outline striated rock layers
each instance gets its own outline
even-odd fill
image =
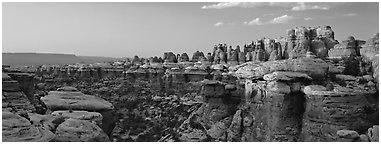
[[[264,75],[275,71],[282,71],[301,72],[306,74],[311,77],[316,78],[324,79],[328,71],[328,64],[324,61],[320,59],[304,58],[300,58],[296,59],[292,59],[276,61],[270,61],[262,63],[245,63],[244,65],[240,65],[240,67],[235,73],[236,76],[240,78],[251,79],[256,79],[263,78]]]
[[[12,111],[19,113],[31,112],[35,112],[36,110],[34,106],[31,102],[29,98],[22,90],[19,82],[15,80],[14,80],[8,75],[4,73],[2,75],[2,93],[3,101],[2,105],[3,109],[9,109]],[[25,84],[23,88],[30,85]],[[32,95],[33,97],[33,92]]]
[[[302,141],[340,141],[339,136],[336,131],[343,129],[349,129],[359,131],[363,131],[368,127],[372,126],[372,125],[367,118],[366,113],[364,108],[369,105],[366,99],[368,97],[377,92],[376,91],[360,89],[359,90],[342,87],[338,85],[334,86],[333,90],[328,90],[324,87],[319,85],[308,85],[303,90],[306,95],[306,111],[304,115],[303,124]],[[318,127],[321,129],[316,129]]]

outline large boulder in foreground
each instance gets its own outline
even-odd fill
[[[50,91],[47,96],[41,98],[41,100],[45,103],[48,108],[49,109],[53,111],[56,110],[70,110],[68,109],[76,110],[97,111],[110,110],[114,109],[113,105],[109,102],[101,98],[89,95],[86,95],[80,92],[57,91]]]
[[[50,131],[44,127],[38,127],[32,126],[30,122],[25,118],[7,111],[3,111],[2,114],[2,141],[5,142],[48,142],[54,138],[56,136]]]
[[[299,58],[297,59],[291,59],[276,61],[269,61],[262,63],[249,62],[242,65],[235,73],[238,78],[251,79],[256,79],[263,78],[264,75],[277,71],[287,71],[304,73],[313,78],[322,80],[322,78],[325,78],[328,72],[329,65],[324,61],[322,59],[304,58]]]
[[[75,119],[69,118],[71,119],[68,119],[57,127],[56,134],[57,135],[54,139],[54,141],[63,142],[105,142],[109,141],[109,139],[106,133],[100,128],[97,125],[85,120],[81,120]]]
[[[45,104],[50,111],[65,110],[76,110],[93,112],[97,112],[101,114],[103,118],[101,124],[99,118],[95,118],[97,123],[98,123],[105,133],[106,133],[110,136],[115,125],[116,118],[115,114],[114,107],[111,103],[101,98],[89,95],[86,95],[80,92],[72,91],[67,91],[63,90],[65,91],[50,91],[47,96],[41,98],[41,99]]]

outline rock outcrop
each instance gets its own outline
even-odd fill
[[[96,125],[90,122],[83,120],[81,120],[69,118],[58,126],[56,132],[56,136],[53,141],[60,142],[105,142],[109,141],[109,139],[106,133]]]
[[[45,96],[40,99],[43,101],[50,111],[57,111],[52,113],[54,115],[60,115],[60,112],[63,117],[77,118],[80,119],[88,119],[96,122],[103,129],[106,134],[111,135],[112,130],[115,125],[114,106],[109,102],[101,98],[89,95],[86,95],[81,92],[76,91],[72,91],[74,88],[64,88],[60,88],[60,90],[70,90],[68,91],[51,91]],[[56,110],[65,110],[68,112],[61,112]],[[83,110],[81,111],[72,111],[74,110]],[[102,117],[98,114],[101,113]],[[93,113],[94,111],[99,113]]]
[[[320,59],[302,58],[297,58],[299,59],[294,59],[275,61],[270,61],[262,63],[247,63],[241,66],[235,73],[239,78],[252,79],[256,79],[263,78],[264,75],[276,71],[284,71],[301,72],[305,73],[309,76],[315,78],[322,78],[326,77],[328,70],[328,64],[324,61]]]
[[[2,88],[3,104],[2,106],[3,108],[7,108],[15,112],[20,113],[31,112],[35,112],[36,110],[33,104],[28,97],[21,89],[20,85],[18,81],[14,80],[9,76],[7,74],[3,73],[2,76]]]
[[[55,136],[52,132],[47,129],[46,127],[42,126],[37,127],[32,125],[26,118],[22,117],[10,112],[4,111],[2,111],[2,141],[5,142],[48,142],[52,140]]]
[[[311,86],[306,86],[303,90],[306,95],[306,110],[304,114],[302,135],[303,135],[301,139],[304,141],[334,141],[338,140],[339,136],[336,131],[344,129],[347,129],[359,131],[365,131],[361,128],[369,127],[372,125],[366,117],[366,113],[364,108],[369,104],[366,99],[367,95],[369,96],[375,93],[376,91],[371,91],[359,88],[353,89],[342,87],[338,85],[334,86],[333,90],[327,90],[326,87],[318,85],[309,85]],[[322,129],[316,129],[316,127],[322,127]],[[356,119],[356,122],[351,120]]]

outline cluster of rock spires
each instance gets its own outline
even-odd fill
[[[33,74],[17,71],[3,67],[3,141],[209,141],[357,141],[378,141],[378,105],[378,33],[365,42],[350,36],[347,40],[340,43],[334,39],[334,33],[330,26],[311,28],[299,27],[287,30],[287,37],[275,39],[263,38],[244,45],[242,51],[238,45],[235,49],[225,44],[215,45],[211,53],[195,52],[191,59],[186,53],[176,54],[167,51],[162,58],[154,57],[142,59],[136,56],[131,61],[117,62],[113,64],[69,65],[57,67],[39,67]]]

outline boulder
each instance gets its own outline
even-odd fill
[[[369,128],[368,131],[368,133],[367,134],[371,142],[379,142],[379,127],[378,125],[374,125],[374,126]]]
[[[64,118],[63,117],[48,115],[42,115],[34,113],[28,113],[29,118],[32,125],[37,126],[43,126],[50,130],[51,131],[55,131],[58,125],[62,123],[64,120]]]
[[[103,130],[96,125],[88,121],[75,119],[70,118],[65,121],[58,126],[56,131],[56,135],[57,135],[54,139],[54,141],[61,142],[108,142],[109,140],[108,136],[103,131]]]
[[[80,92],[76,92],[56,91],[50,91],[47,96],[41,97],[41,99],[49,109],[53,111],[56,110],[70,110],[68,109],[77,110],[98,111],[106,110],[110,110],[114,108],[112,104],[108,102],[101,98],[89,95],[86,95]]]
[[[337,130],[337,135],[342,138],[352,139],[356,139],[360,137],[360,136],[356,131],[350,130],[339,130],[338,132]]]
[[[360,142],[370,142],[369,137],[367,135],[363,134],[361,134],[359,140],[360,138]]]
[[[2,141],[5,142],[48,142],[52,140],[55,136],[51,131],[44,127],[38,127],[32,126],[30,122],[25,118],[10,112],[3,111],[2,114]]]

